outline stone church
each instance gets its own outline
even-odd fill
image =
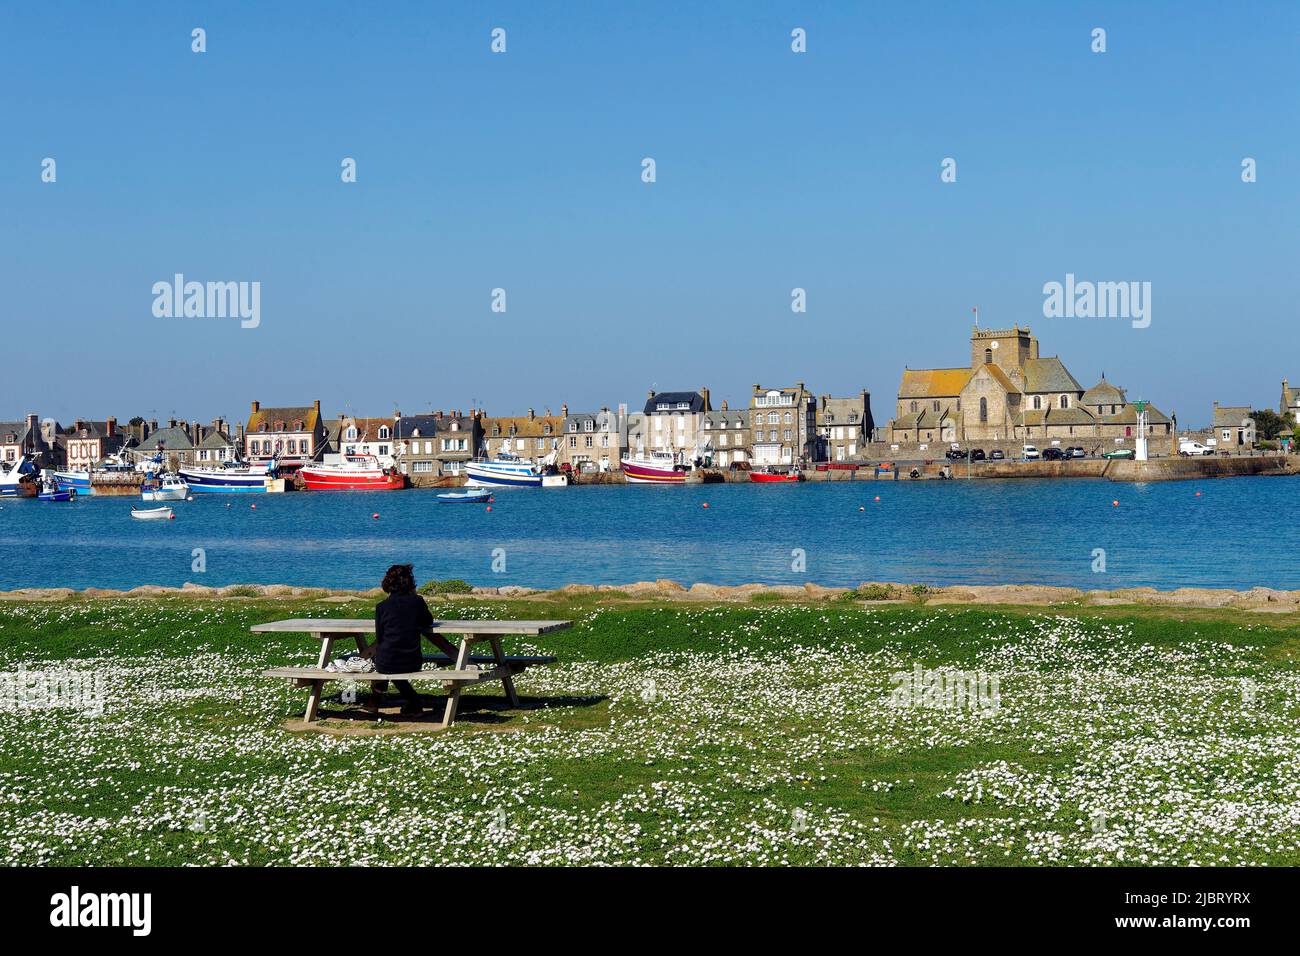
[[[971,337],[970,367],[904,370],[897,398],[895,417],[886,429],[889,441],[895,444],[942,442],[972,443],[1060,439],[1064,445],[1071,439],[1107,439],[1114,445],[1132,441],[1138,417],[1122,389],[1103,378],[1095,385],[1085,390],[1057,356],[1042,357],[1031,329],[1018,327],[1000,330],[974,328]],[[1174,423],[1154,406],[1147,405],[1148,439],[1171,436]]]

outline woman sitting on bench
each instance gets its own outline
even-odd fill
[[[433,620],[430,610],[422,597],[417,593],[412,564],[391,565],[380,586],[390,596],[375,607],[375,643],[371,655],[378,673],[406,673],[419,671],[423,664],[421,641],[422,633],[432,626]],[[404,715],[419,715],[422,711],[419,696],[409,681],[395,680],[394,685],[404,701],[400,712]],[[378,713],[388,681],[372,682],[372,694],[363,709],[371,713]]]

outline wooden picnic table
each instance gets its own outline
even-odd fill
[[[514,635],[535,636],[569,628],[572,622],[559,620],[515,621],[437,621],[423,632],[445,654],[426,659],[451,664],[449,668],[394,674],[367,672],[327,671],[335,639],[352,637],[361,653],[369,648],[368,636],[374,634],[374,619],[329,619],[295,618],[255,625],[250,630],[255,633],[307,633],[321,642],[317,667],[273,668],[262,676],[290,678],[294,685],[310,687],[305,717],[307,723],[316,720],[324,684],[329,681],[439,680],[449,692],[441,726],[448,727],[455,721],[462,688],[487,681],[500,680],[512,707],[520,707],[512,675],[531,665],[555,662],[553,657],[525,656],[507,657],[502,650],[501,638]],[[474,644],[487,641],[492,655],[475,657],[469,653]],[[460,635],[459,645],[452,644],[443,635]],[[484,671],[476,665],[494,665]]]

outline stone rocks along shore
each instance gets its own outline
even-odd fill
[[[1208,588],[1186,588],[1164,591],[1149,587],[1094,590],[1038,585],[977,585],[931,586],[866,581],[854,589],[813,584],[795,585],[746,584],[731,586],[697,583],[689,587],[668,579],[618,585],[569,584],[551,592],[518,586],[475,587],[471,592],[429,595],[444,600],[543,599],[556,596],[603,595],[611,599],[746,603],[771,600],[820,601],[844,600],[876,604],[960,605],[1091,606],[1138,605],[1189,608],[1229,608],[1261,612],[1300,612],[1300,592],[1259,587],[1244,591]],[[265,585],[248,584],[213,587],[187,583],[180,588],[146,585],[124,590],[89,588],[80,591],[67,588],[28,589],[0,592],[0,601],[53,601],[99,599],[182,597],[197,599],[252,599],[270,597],[314,599],[326,604],[384,597],[381,589],[341,590],[275,584]]]

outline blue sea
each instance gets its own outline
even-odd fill
[[[1089,588],[1202,586],[1300,588],[1296,502],[1300,478],[1246,478],[1131,485],[1098,480],[861,481],[791,485],[617,486],[501,490],[492,506],[440,504],[432,490],[209,496],[174,503],[175,521],[142,523],[128,516],[137,499],[91,496],[66,504],[0,499],[0,591],[15,588],[260,583],[349,588],[375,587],[390,563],[413,562],[418,579],[461,578],[477,585],[554,587],[573,582],[620,584],[666,577],[680,582],[854,585],[864,581],[946,584],[1041,583]]]

